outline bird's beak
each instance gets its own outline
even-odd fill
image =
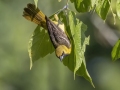
[[[62,54],[59,58],[61,62],[62,62],[62,61],[64,58],[65,57],[69,54]]]
[[[64,57],[63,55],[59,57],[60,61],[62,62],[62,61]]]

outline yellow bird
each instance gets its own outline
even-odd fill
[[[31,21],[41,26],[48,31],[49,36],[52,43],[55,49],[56,56],[62,61],[65,56],[70,54],[71,52],[71,45],[70,41],[68,37],[63,29],[64,28],[59,27],[59,23],[57,22],[55,22],[51,20],[44,14],[38,9],[40,8],[35,8],[37,7],[33,4],[29,4],[31,3],[27,4],[27,7],[24,8],[23,17],[27,18],[26,19]]]

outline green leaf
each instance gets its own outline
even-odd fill
[[[35,4],[36,8],[37,6],[38,0],[34,0]]]
[[[118,40],[112,50],[111,57],[112,55],[112,60],[114,61],[120,58],[120,40]]]
[[[117,14],[120,20],[120,0],[117,0],[116,7]]]
[[[49,38],[48,34],[46,30],[39,26],[37,26],[37,27],[34,31],[32,36],[29,42],[28,49],[30,60],[30,70],[32,67],[32,63],[33,63],[37,60],[41,58],[46,56],[46,55],[54,52],[54,49],[52,44]]]
[[[99,16],[104,20],[105,20],[109,10],[110,6],[111,0],[97,0],[96,5],[96,11]]]
[[[84,41],[83,46],[81,50],[81,58],[82,62],[81,66],[76,73],[78,75],[82,76],[91,83],[92,86],[95,87],[89,74],[86,68],[86,64],[84,54],[86,47],[86,45],[89,45],[89,37],[86,37]]]
[[[90,10],[91,6],[91,0],[70,0],[73,4],[74,2],[75,9],[79,12],[86,12]]]
[[[70,55],[69,55],[63,60],[63,64],[69,68],[73,73],[74,71],[74,78],[76,73],[77,75],[82,76],[89,81],[92,85],[94,88],[93,82],[92,84],[92,80],[86,68],[85,58],[84,55],[86,47],[87,44],[88,46],[89,42],[89,37],[85,37],[85,34],[84,34],[87,28],[88,27],[76,18],[75,17],[75,13],[71,11],[68,12],[68,17],[66,17],[64,13],[60,13],[59,17],[63,19],[62,20],[64,23],[66,27],[66,30],[71,40],[72,47],[72,51]],[[68,18],[68,22],[67,20]]]

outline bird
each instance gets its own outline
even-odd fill
[[[32,22],[33,22],[47,30],[47,31],[49,35],[49,37],[55,49],[55,53],[56,55],[60,60],[61,62],[64,58],[65,57],[71,53],[71,43],[69,38],[67,34],[63,29],[64,28],[60,27],[59,22],[53,21],[49,18],[37,7],[33,4],[29,3],[28,3],[26,8],[25,6],[23,13],[23,17]]]

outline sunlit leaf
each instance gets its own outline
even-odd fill
[[[111,0],[97,0],[96,5],[96,11],[99,16],[104,20],[105,20],[109,10],[110,6]]]
[[[120,58],[120,40],[118,40],[113,48],[111,55],[112,53],[111,57],[112,55],[112,60],[114,61]]]
[[[74,5],[77,11],[80,12],[86,12],[90,10],[91,6],[91,0],[70,0],[73,4],[74,2]]]
[[[92,81],[92,79],[89,74],[87,70],[86,65],[84,54],[85,53],[86,45],[89,45],[89,37],[86,37],[83,44],[81,51],[81,56],[82,62],[81,66],[76,73],[78,75],[82,76],[91,83],[92,86],[95,87]]]
[[[89,42],[89,37],[85,37],[85,34],[84,34],[87,28],[87,26],[81,22],[76,18],[75,17],[75,13],[70,11],[68,13],[68,17],[65,16],[64,13],[61,13],[60,16],[63,20],[64,23],[66,27],[66,30],[71,40],[72,47],[72,51],[71,54],[66,57],[63,61],[64,65],[68,67],[73,73],[74,71],[74,75],[76,74],[80,76],[82,76],[90,82],[93,86],[94,88],[93,82],[92,84],[92,80],[86,68],[85,58],[84,55],[86,47],[87,44],[88,46]],[[68,18],[68,22],[67,20]]]
[[[117,0],[116,7],[117,14],[120,20],[120,0]]]

